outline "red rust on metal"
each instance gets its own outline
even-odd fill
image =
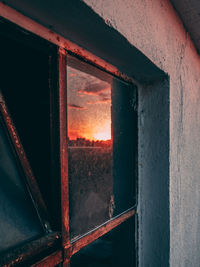
[[[64,37],[41,25],[35,21],[25,16],[12,8],[8,6],[4,3],[0,3],[0,16],[5,17],[3,18],[7,19],[21,27],[47,40],[52,43],[56,44],[56,45],[65,49],[77,55],[110,73],[128,82],[134,82],[134,80],[126,75],[120,72],[116,67],[102,59],[94,55],[88,51],[68,40],[64,38]]]
[[[34,204],[38,213],[40,219],[41,219],[44,229],[48,232],[50,228],[48,221],[48,213],[45,204],[43,200],[38,186],[33,175],[31,168],[25,154],[16,130],[6,106],[2,93],[0,91],[0,110],[3,116],[4,121],[7,127],[9,134],[14,146],[25,174],[26,180],[26,184],[28,187],[28,189],[31,193],[31,195],[34,201]]]
[[[63,263],[63,265],[61,266],[66,267],[70,267],[70,258],[67,258]]]
[[[40,261],[30,266],[33,267],[53,267],[57,265],[62,262],[62,251],[58,251],[54,253],[49,256],[46,257]]]
[[[15,266],[15,265],[34,258],[37,255],[58,244],[60,237],[60,236],[56,231],[45,236],[31,242],[27,243],[24,245],[13,249],[2,255],[1,253],[0,262],[0,266]]]
[[[136,214],[136,210],[132,208],[120,215],[119,215],[102,225],[88,233],[79,239],[78,239],[73,242],[69,246],[65,246],[65,250],[68,250],[70,247],[70,254],[72,255],[79,251],[81,249],[97,239],[110,231],[114,228],[116,227],[130,218],[135,214]]]
[[[68,178],[68,163],[67,140],[67,99],[66,76],[66,51],[60,47],[59,52],[59,114],[60,136],[60,158],[61,180],[61,192],[62,220],[62,237],[63,247],[69,244],[69,201]]]
[[[64,265],[63,266],[69,267],[70,265],[70,260],[72,256],[72,245],[70,244],[67,245],[68,248],[66,250],[64,247],[63,251]]]

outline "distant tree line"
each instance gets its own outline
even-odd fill
[[[111,140],[89,140],[85,138],[83,138],[79,137],[81,138],[76,138],[76,140],[70,140],[68,137],[68,146],[77,147],[83,146],[90,147],[107,147],[111,146],[112,142]]]

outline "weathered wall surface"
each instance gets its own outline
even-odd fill
[[[200,213],[199,209],[200,199],[200,180],[199,176],[200,148],[200,60],[189,37],[186,33],[178,17],[168,1],[162,0],[137,0],[133,1],[125,0],[116,0],[112,1],[102,0],[84,0],[94,11],[104,18],[105,22],[116,29],[127,38],[130,43],[139,49],[159,67],[169,75],[170,83],[170,153],[169,162],[170,160],[170,266],[176,267],[193,266],[199,266],[200,258]],[[146,236],[148,232],[146,223],[142,221],[140,229],[140,266],[159,266],[154,264],[154,255],[152,255],[152,262],[147,261],[145,248],[141,244],[145,244]],[[144,206],[142,193],[140,196],[140,206],[139,215]],[[142,180],[146,177],[138,177]],[[162,193],[159,198],[162,199]],[[151,250],[150,244],[148,249]]]

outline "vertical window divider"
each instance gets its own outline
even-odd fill
[[[66,50],[60,47],[58,52],[59,54],[59,63],[58,61],[59,67],[59,119],[60,141],[60,157],[61,189],[61,193],[62,225],[62,237],[63,255],[64,261],[68,261],[69,256],[66,247],[68,247],[70,243],[69,226],[69,200],[68,177],[68,163],[67,140],[67,99],[66,76]]]

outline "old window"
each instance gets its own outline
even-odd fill
[[[65,266],[77,267],[83,262],[85,266],[133,266],[135,262],[135,231],[137,159],[137,116],[136,109],[137,105],[136,88],[132,83],[97,66],[84,60],[81,56],[54,45],[2,19],[0,36],[1,40],[0,115],[1,174],[0,181],[2,190],[1,199],[3,205],[0,210],[1,215],[0,222],[1,228],[9,232],[5,240],[2,229],[0,233],[1,245],[0,251],[1,255],[0,264],[21,264],[39,266],[54,266],[62,261]]]
[[[134,225],[133,220],[130,219],[134,213],[134,208],[136,204],[136,163],[137,127],[136,104],[136,88],[131,84],[121,80],[71,55],[67,55],[65,59],[67,64],[67,138],[69,197],[69,221],[68,244],[72,256],[75,252],[80,251],[72,257],[72,266],[78,266],[85,260],[85,266],[102,266],[97,264],[103,264],[117,266],[123,266],[119,256],[120,251],[127,256],[122,260],[126,266],[134,266]],[[131,247],[133,252],[126,255],[127,251],[131,252]],[[118,242],[122,238],[124,242]],[[91,243],[96,239],[95,243]],[[83,250],[79,250],[84,246]]]
[[[53,167],[51,153],[52,155],[52,120],[53,116],[51,100],[52,96],[51,88],[53,81],[51,63],[57,55],[57,51],[56,47],[41,39],[29,33],[2,19],[1,18],[0,29],[0,56],[1,60],[0,65],[0,167],[1,199],[0,212],[0,239],[1,243],[0,252],[0,265],[21,263],[22,260],[26,267],[39,260],[53,251],[57,250],[60,238],[58,233],[60,229],[54,222],[53,218],[58,216],[53,213],[53,198],[59,198],[56,195],[56,187],[52,195],[52,185]]]

